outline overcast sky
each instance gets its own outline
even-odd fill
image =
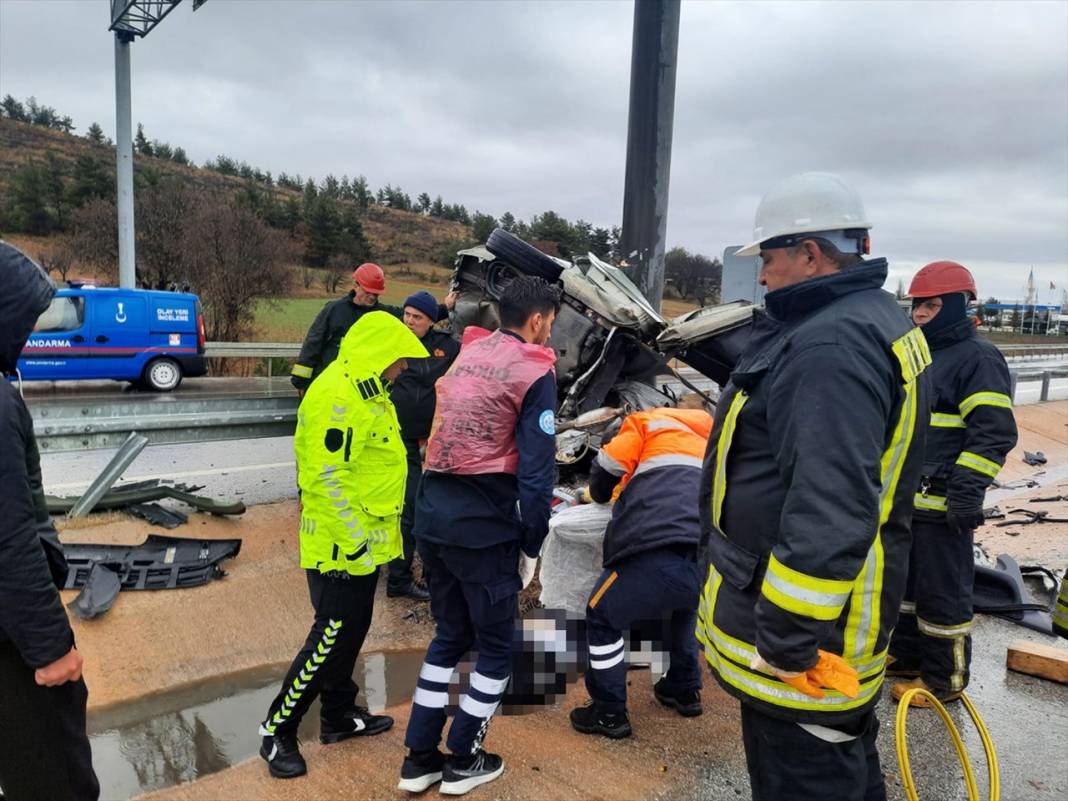
[[[873,252],[891,260],[890,288],[930,260],[950,258],[972,267],[984,296],[1020,297],[1032,265],[1043,303],[1068,284],[1068,2],[700,2],[682,4],[667,244],[718,256],[725,246],[749,241],[760,195],[788,174],[815,169],[838,172],[859,190],[873,224]],[[147,136],[182,146],[198,164],[222,152],[274,173],[366,175],[372,186],[399,185],[412,196],[424,191],[498,216],[507,210],[522,218],[547,209],[609,227],[621,219],[633,5],[625,0],[546,2],[378,2],[350,0],[211,0],[194,14],[191,1],[181,4],[150,36],[133,44],[133,120],[143,122]],[[80,134],[95,119],[114,137],[114,59],[107,0],[0,0],[0,94],[31,96],[73,118]]]

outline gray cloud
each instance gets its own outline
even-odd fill
[[[873,219],[876,251],[891,258],[894,281],[934,258],[955,258],[973,266],[984,290],[1006,297],[1020,294],[1031,264],[1041,286],[1068,282],[1068,4],[1051,2],[683,3],[668,241],[711,254],[748,238],[760,194],[789,173],[812,169],[836,170],[858,187]],[[194,15],[184,3],[145,40],[134,44],[134,114],[150,136],[183,145],[199,163],[223,151],[275,172],[365,174],[373,185],[399,184],[412,194],[425,191],[497,214],[509,210],[523,218],[547,208],[609,226],[621,218],[632,7],[628,2],[403,2],[211,0]],[[0,0],[0,92],[35,96],[74,118],[82,131],[94,119],[113,131],[113,59],[105,0]]]

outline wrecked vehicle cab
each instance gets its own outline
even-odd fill
[[[485,245],[459,251],[451,288],[458,294],[452,319],[454,335],[461,337],[468,324],[493,330],[499,327],[498,300],[508,283],[523,274],[538,275],[561,288],[561,306],[548,343],[555,351],[559,402],[557,416],[557,459],[560,464],[575,464],[599,445],[602,438],[617,429],[623,416],[638,409],[677,405],[678,396],[663,384],[688,384],[671,363],[676,358],[722,386],[747,339],[753,307],[741,302],[695,310],[673,321],[665,320],[648,302],[634,283],[618,268],[589,253],[570,262],[550,257],[506,231],[495,229]],[[706,398],[714,402],[714,393]]]

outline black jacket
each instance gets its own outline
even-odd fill
[[[356,291],[351,289],[346,296],[326,304],[316,317],[308,331],[291,374],[291,382],[297,389],[304,390],[310,385],[311,381],[336,359],[341,340],[355,322],[367,312],[378,310],[387,311],[403,321],[403,309],[379,302],[372,306],[363,306],[353,303]]]
[[[778,718],[831,725],[859,714],[876,703],[884,674],[886,650],[904,592],[909,549],[912,499],[920,473],[928,414],[928,384],[924,371],[930,360],[925,340],[882,286],[888,271],[883,259],[768,293],[766,314],[756,314],[752,337],[720,398],[703,472],[700,508],[711,568],[699,611],[698,634],[714,672],[726,691]],[[756,652],[776,667],[796,672],[814,666],[819,648],[843,656],[860,674],[861,692],[855,700],[830,690],[820,702],[803,695],[777,679],[748,667]]]
[[[408,360],[408,368],[400,374],[390,389],[391,398],[396,409],[404,440],[421,440],[429,437],[436,405],[435,382],[449,369],[459,352],[459,343],[448,333],[432,329],[420,340],[430,354],[429,358]]]
[[[932,411],[922,476],[914,501],[916,515],[923,519],[943,520],[947,507],[962,511],[981,509],[987,488],[994,480],[1008,453],[1017,443],[1017,429],[1012,409],[1010,375],[1004,358],[996,346],[979,336],[971,319],[964,319],[928,337],[933,363],[930,369]]]
[[[48,561],[37,532],[38,515],[44,499],[34,496],[40,493],[40,470],[31,417],[16,387],[7,379],[0,379],[0,520],[4,521],[0,529],[0,639],[12,642],[28,666],[35,669],[50,664],[65,655],[74,644],[73,634],[50,571]],[[14,371],[19,354],[37,318],[47,307],[55,289],[44,271],[8,244],[0,241],[0,273],[4,281],[4,290],[0,295],[0,373],[8,374]]]

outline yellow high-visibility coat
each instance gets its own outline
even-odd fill
[[[343,337],[337,358],[312,382],[300,405],[294,443],[302,505],[300,528],[300,567],[362,575],[403,554],[399,524],[407,476],[406,455],[395,410],[380,375],[399,358],[425,358],[429,355],[414,333],[388,312],[377,311],[364,314]]]

